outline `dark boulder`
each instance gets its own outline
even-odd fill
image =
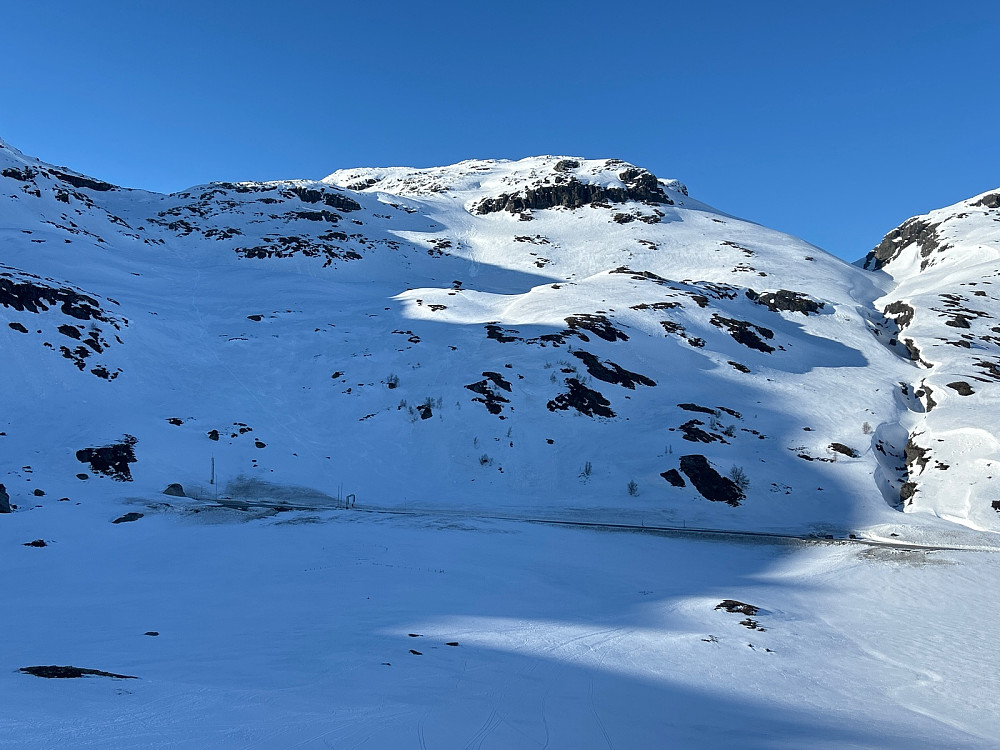
[[[742,490],[731,479],[721,476],[709,463],[705,456],[694,454],[680,457],[680,469],[688,478],[700,494],[708,500],[716,502],[724,502],[733,507],[739,506],[745,496]]]
[[[964,396],[974,395],[975,391],[971,387],[967,381],[956,381],[945,385],[948,387],[954,389],[959,395]]]
[[[664,478],[668,483],[675,487],[685,487],[686,484],[683,478],[676,469],[671,469],[659,475]]]
[[[163,494],[166,495],[180,497],[186,497],[182,484],[176,483],[171,483],[164,489]]]

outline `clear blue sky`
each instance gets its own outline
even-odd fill
[[[0,13],[0,137],[30,154],[124,185],[167,191],[213,180],[321,177],[341,167],[397,165],[430,166],[472,158],[516,158],[543,153],[622,158],[687,183],[692,195],[729,212],[800,236],[850,260],[858,258],[905,218],[1000,186],[1000,87],[999,83],[1000,11],[990,2],[719,2],[713,3],[552,1],[457,2],[213,1],[130,2],[9,0]]]

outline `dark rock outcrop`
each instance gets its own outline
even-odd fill
[[[887,318],[893,320],[896,324],[898,330],[901,330],[909,325],[913,318],[915,311],[913,307],[906,303],[901,301],[895,301],[883,308],[883,315]]]
[[[744,493],[731,479],[721,476],[709,463],[705,456],[694,454],[680,457],[680,469],[688,478],[700,494],[707,499],[714,502],[723,502],[736,508],[745,497]]]
[[[685,487],[686,484],[683,478],[676,469],[671,469],[659,475],[664,478],[668,483],[675,487]]]
[[[98,676],[119,679],[139,679],[134,676],[113,673],[100,670],[70,666],[46,665],[48,666],[32,666],[20,668],[19,672],[43,678],[56,678],[60,679],[79,678],[86,676]]]
[[[539,184],[514,193],[503,193],[495,197],[484,199],[473,207],[473,212],[482,215],[503,211],[513,214],[559,207],[574,209],[593,204],[604,205],[634,201],[658,204],[673,205],[673,200],[666,195],[655,175],[643,169],[629,168],[619,173],[619,179],[624,183],[624,187],[607,187],[596,184],[582,182],[574,177],[560,174],[554,184]],[[558,163],[564,170],[570,168],[571,161],[565,160]]]
[[[954,389],[959,395],[964,396],[973,395],[975,392],[967,381],[956,381],[945,385],[948,387]]]
[[[582,360],[587,368],[589,374],[593,377],[604,382],[620,385],[634,391],[636,383],[651,387],[656,385],[655,381],[643,375],[629,371],[610,361],[601,362],[599,358],[588,352],[581,350],[573,351],[574,356]]]
[[[774,339],[774,333],[769,329],[743,320],[728,318],[715,313],[710,321],[712,325],[726,330],[735,341],[749,348],[768,353],[774,352],[775,348],[765,343],[764,339]]]
[[[0,483],[0,513],[11,513],[12,509],[10,503],[10,499],[8,494],[4,485]]]
[[[825,303],[817,301],[802,293],[788,290],[778,290],[774,292],[765,292],[760,294],[748,289],[745,293],[750,300],[766,307],[773,312],[784,311],[800,313],[807,316],[811,313],[817,313],[825,307]]]
[[[170,483],[163,491],[164,495],[179,497],[186,497],[182,484],[176,483]]]
[[[132,481],[129,464],[137,461],[134,450],[137,439],[130,435],[125,435],[122,442],[100,447],[81,449],[76,452],[77,461],[88,464],[94,472],[108,476],[117,481]]]
[[[978,201],[972,204],[974,206],[980,207],[978,206],[994,209],[1000,208],[1000,193],[990,193],[985,195]]]
[[[880,244],[865,256],[864,267],[869,270],[878,270],[899,256],[904,248],[915,243],[919,245],[921,257],[926,260],[933,252],[947,249],[937,232],[939,225],[923,219],[915,217],[908,220],[885,236]]]
[[[144,514],[136,512],[129,512],[113,520],[112,523],[115,524],[127,523],[136,521],[145,516]]]
[[[829,449],[833,451],[852,458],[860,457],[858,451],[844,444],[838,442],[834,442],[829,445]]]
[[[610,402],[600,393],[585,386],[577,378],[566,378],[566,384],[570,390],[566,393],[560,394],[547,403],[547,408],[551,411],[575,409],[581,413],[591,417],[598,416],[609,418],[615,417],[615,413],[610,407]]]

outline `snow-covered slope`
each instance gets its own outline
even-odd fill
[[[154,498],[175,481],[191,496],[326,502],[350,493],[368,507],[429,507],[735,528],[830,532],[895,523],[915,475],[904,454],[914,420],[932,397],[957,451],[974,452],[969,466],[938,473],[960,486],[921,484],[908,510],[928,510],[993,530],[1000,516],[982,500],[988,457],[997,447],[979,437],[988,375],[982,368],[941,378],[969,381],[980,394],[965,399],[913,363],[882,309],[914,283],[922,295],[966,274],[996,274],[986,230],[976,252],[902,278],[888,275],[909,261],[906,249],[879,274],[849,265],[798,239],[731,217],[691,198],[683,185],[620,161],[541,157],[515,161],[472,161],[435,169],[361,169],[336,172],[320,182],[214,183],[167,196],[124,189],[42,163],[4,145],[0,150],[0,340],[8,365],[0,427],[4,461],[0,478],[18,506],[108,495]],[[925,360],[938,350],[917,335],[918,315],[910,329]],[[940,498],[970,491],[968,508]],[[976,351],[941,345],[955,357]]]
[[[1000,468],[1000,429],[997,422],[1000,393],[1000,292],[996,283],[1000,272],[1000,191],[994,191],[909,220],[888,235],[865,259],[866,268],[882,270],[895,281],[890,291],[875,303],[893,320],[917,370],[911,381],[924,391],[923,404],[906,423],[911,434],[905,450],[908,479],[902,495],[908,509],[927,510],[948,519],[983,528],[997,529],[1000,505],[995,474]]]

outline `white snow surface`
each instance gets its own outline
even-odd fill
[[[746,747],[990,747],[996,732],[998,603],[986,583],[996,577],[997,342],[991,333],[1000,215],[987,194],[928,216],[939,240],[923,268],[925,237],[902,236],[878,271],[848,265],[801,240],[731,216],[691,198],[685,186],[620,161],[548,156],[516,161],[468,161],[445,168],[343,169],[318,182],[214,183],[167,195],[124,189],[33,159],[0,141],[0,337],[7,373],[0,414],[0,478],[15,512],[0,516],[11,624],[1,647],[2,747],[729,747],[737,736]],[[881,539],[966,549],[942,551],[620,533],[527,524],[530,519]],[[40,680],[16,669],[49,664],[96,668],[141,679]],[[754,603],[760,631],[715,606],[725,598]],[[699,456],[717,480],[715,491],[694,485]],[[750,480],[742,492],[724,478],[735,466]],[[182,484],[186,498],[161,494],[170,483]],[[130,510],[144,515],[131,523],[109,523]],[[102,471],[106,457],[131,459]]]

